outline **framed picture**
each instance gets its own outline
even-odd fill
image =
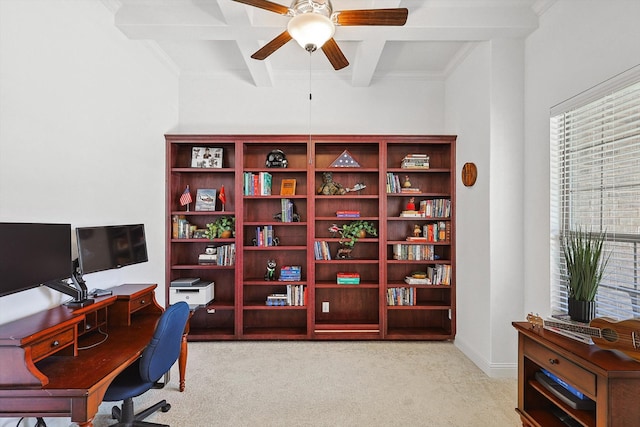
[[[202,168],[223,168],[223,148],[217,147],[192,147],[192,154],[191,167]]]
[[[206,229],[196,229],[193,233],[193,238],[196,239],[203,239],[207,237],[206,234]]]
[[[217,189],[197,189],[195,211],[216,211],[216,203]]]

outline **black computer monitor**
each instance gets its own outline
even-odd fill
[[[30,223],[0,223],[0,296],[11,294],[50,283],[67,279],[72,276],[71,243],[71,224]]]
[[[148,261],[144,224],[133,224],[131,225],[119,225],[76,228],[79,264],[81,273],[85,274],[117,268]]]

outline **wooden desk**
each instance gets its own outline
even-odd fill
[[[96,299],[94,304],[76,309],[61,306],[0,326],[0,357],[3,365],[0,371],[0,417],[24,416],[41,417],[69,417],[80,426],[90,427],[107,388],[115,377],[138,358],[152,337],[158,319],[163,310],[157,303],[154,296],[155,284],[136,285],[126,284],[113,289],[113,295]],[[109,334],[105,341],[101,342],[105,337],[101,332]]]
[[[637,401],[640,394],[640,363],[620,352],[601,349],[594,345],[588,345],[540,328],[533,329],[531,323],[514,321],[513,325],[518,332],[518,405],[516,410],[520,415],[524,427],[567,427],[554,413],[560,409],[583,427],[620,427],[637,426],[640,422],[640,406]],[[580,410],[572,408],[546,389],[535,378],[535,373],[541,369],[546,369],[573,386],[595,402],[595,410]]]

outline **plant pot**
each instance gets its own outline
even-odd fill
[[[595,316],[595,301],[584,301],[576,300],[572,298],[568,298],[568,311],[569,315],[572,320],[585,323],[589,323]]]
[[[230,238],[232,234],[231,230],[225,230],[221,232],[221,238]]]

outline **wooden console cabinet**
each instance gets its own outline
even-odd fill
[[[619,352],[601,349],[594,345],[588,345],[532,325],[526,322],[514,322],[513,325],[518,332],[518,405],[516,410],[520,415],[524,427],[560,427],[570,425],[579,425],[585,427],[627,427],[640,425],[640,363]],[[580,410],[574,409],[552,394],[535,379],[535,374],[541,369],[546,369],[577,389],[595,402],[595,410]],[[563,423],[555,413],[562,410],[567,417],[569,424]]]
[[[189,340],[280,339],[359,339],[452,340],[456,333],[455,233],[455,136],[403,135],[199,135],[166,135],[167,150],[166,239],[166,283],[183,278],[196,278],[215,283],[215,299],[206,306],[195,310],[190,322]],[[374,223],[379,235],[360,238],[349,259],[335,259],[341,243],[339,235],[331,230],[359,219]],[[235,218],[235,236],[210,240],[197,235],[175,235],[176,220],[203,229],[222,215]],[[193,202],[188,210],[179,200],[188,185],[195,203],[198,189],[225,189],[226,201],[224,212],[218,199],[215,210],[196,210]],[[211,245],[219,248],[233,246],[236,261],[230,265],[199,263],[199,256]],[[191,167],[194,147],[222,149],[221,167]],[[268,259],[276,261],[278,274],[282,266],[301,266],[301,276],[292,282],[266,279],[265,274]],[[432,204],[445,202],[449,208],[446,213],[420,217],[400,216],[413,199],[418,211],[421,202]],[[270,195],[245,191],[245,177],[269,174],[272,182]],[[266,304],[268,296],[292,289],[303,294],[302,303],[280,306]],[[318,193],[326,173],[333,173],[333,181],[352,191],[339,195]],[[447,232],[432,241],[407,241],[417,228],[421,231],[435,226]],[[417,270],[443,276],[436,284],[405,283],[405,278]],[[403,159],[410,154],[429,155],[429,168],[402,168]],[[277,218],[284,198],[295,206],[296,220],[284,222]],[[281,150],[286,155],[287,167],[268,167],[266,159],[273,150]],[[278,238],[278,245],[256,245],[256,233],[267,228]],[[360,274],[359,284],[337,284],[337,273]],[[389,189],[388,181],[392,176],[401,184],[410,183],[414,192]],[[283,180],[295,180],[295,194],[280,194]],[[333,164],[343,154],[352,157],[358,164]],[[360,218],[339,217],[337,211],[358,211]],[[316,250],[320,243],[332,259],[316,256]],[[411,253],[407,256],[397,256],[399,250]]]

